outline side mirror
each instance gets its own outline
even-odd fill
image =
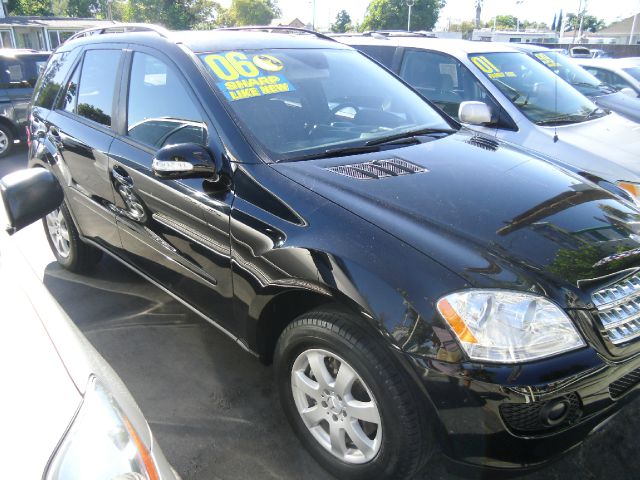
[[[629,87],[625,87],[621,89],[620,92],[628,96],[633,97],[638,97],[637,93],[631,88]]]
[[[56,178],[50,171],[40,168],[18,170],[0,179],[0,192],[5,209],[7,218],[6,232],[12,234],[47,215],[60,206],[64,198],[63,190]]]
[[[464,101],[459,105],[458,115],[460,122],[475,125],[483,125],[492,123],[491,115],[491,111],[488,105],[482,102],[474,101]]]
[[[152,170],[155,176],[162,179],[201,178],[206,178],[210,180],[217,180],[218,174],[214,161],[210,152],[206,148],[201,145],[193,143],[185,143],[183,144],[171,145],[164,147],[157,152],[152,162]]]

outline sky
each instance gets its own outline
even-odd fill
[[[515,0],[485,0],[482,15],[482,21],[488,21],[496,15],[502,15],[511,14],[530,21],[543,21],[550,25],[554,15],[562,8],[565,13],[578,12],[580,0],[524,0],[518,5]],[[370,0],[315,0],[315,19],[317,28],[326,28],[334,21],[337,13],[344,8],[349,14],[353,21],[361,22]],[[635,13],[640,11],[640,0],[582,0],[587,2],[587,13],[603,19],[608,23],[630,16]],[[475,18],[475,0],[447,0],[447,5],[441,12],[437,27],[445,28],[449,21],[456,23],[465,20],[469,20]],[[313,16],[313,0],[276,0],[283,13],[283,18],[293,18],[297,17],[305,23],[311,23]],[[227,8],[231,0],[221,0],[221,4]]]

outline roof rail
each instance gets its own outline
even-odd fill
[[[117,24],[106,26],[89,28],[76,33],[66,40],[64,43],[80,38],[96,35],[111,33],[138,32],[143,32],[147,31],[154,32],[165,38],[168,38],[169,31],[163,27],[151,24],[139,23],[115,23]]]
[[[322,33],[307,29],[295,27],[281,26],[242,26],[238,27],[227,27],[216,29],[218,30],[237,31],[250,30],[272,32],[274,31],[279,32],[283,32],[290,31],[296,33],[301,33],[314,35],[319,38],[330,41],[337,42],[334,38]]]
[[[363,33],[364,36],[375,36],[377,35],[387,37],[417,37],[436,38],[436,35],[434,33],[425,31],[415,31],[393,30],[377,30],[373,31],[368,31]]]

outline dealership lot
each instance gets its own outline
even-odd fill
[[[272,369],[262,365],[239,348],[229,339],[161,291],[110,258],[105,258],[90,276],[73,275],[57,265],[42,233],[42,225],[36,224],[17,234],[15,238],[48,288],[69,315],[124,380],[139,403],[168,458],[185,479],[299,478],[324,480],[328,477],[296,440],[280,409],[272,382]],[[637,451],[637,433],[640,423],[636,413],[640,403],[627,408],[581,447],[547,469],[523,478],[534,479],[560,478],[570,475],[582,478],[635,477],[640,466]],[[17,153],[0,161],[0,176],[26,165],[26,150],[18,149]],[[423,478],[457,478],[442,467],[442,457],[436,454],[424,471]]]

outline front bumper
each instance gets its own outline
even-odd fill
[[[469,363],[450,363],[414,356],[410,358],[440,419],[440,434],[444,453],[456,462],[485,468],[518,469],[534,468],[575,447],[634,397],[640,383],[640,355],[615,363],[605,359],[590,347],[554,358],[517,366],[492,366]],[[561,422],[549,424],[544,407],[565,398],[569,412]]]

